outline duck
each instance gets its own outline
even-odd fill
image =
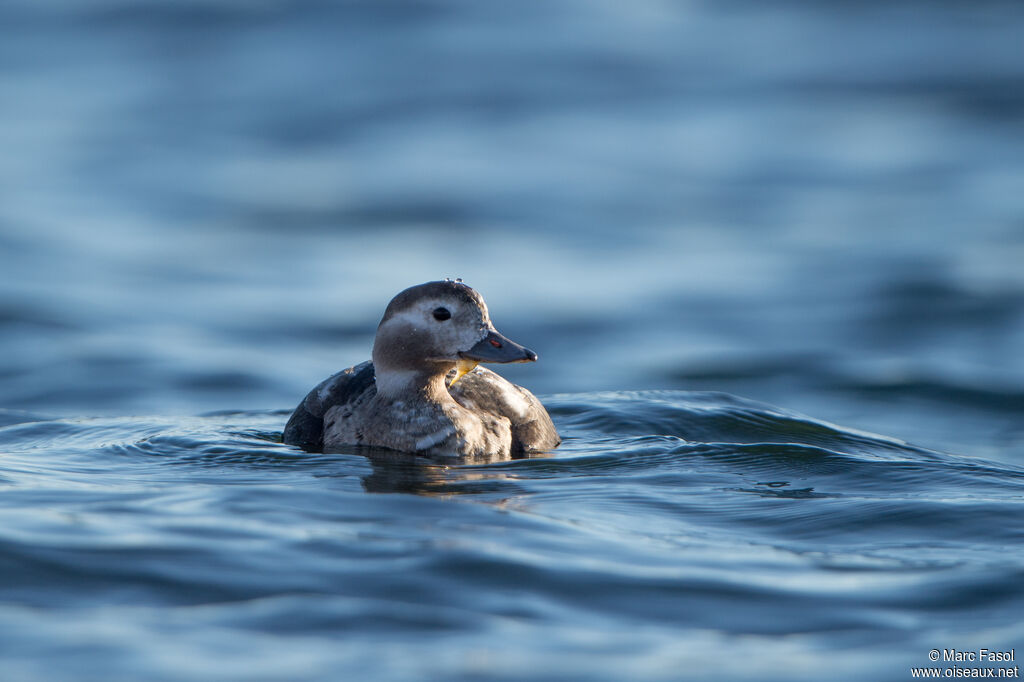
[[[507,380],[479,363],[516,363],[537,361],[537,354],[499,333],[492,323],[484,297],[460,280],[444,279],[410,287],[395,295],[387,306],[376,331],[371,358],[328,377],[310,391],[291,414],[282,435],[283,442],[311,452],[337,452],[353,446],[369,446],[429,456],[452,456],[464,459],[494,461],[550,451],[562,441],[544,405],[530,391]]]

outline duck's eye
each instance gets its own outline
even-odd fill
[[[437,307],[433,312],[433,316],[436,320],[441,321],[447,320],[451,318],[451,312],[447,308],[443,307]]]

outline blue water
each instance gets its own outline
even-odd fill
[[[906,680],[933,648],[1024,650],[1024,57],[1024,7],[1015,1],[767,2],[307,2],[6,0],[0,7],[0,680],[8,681],[537,679]],[[566,442],[549,457],[462,467],[401,456],[305,453],[278,442],[290,409],[321,378],[368,357],[376,322],[390,297],[411,283],[461,276],[485,296],[498,329],[541,354],[539,363],[499,369],[543,398]]]

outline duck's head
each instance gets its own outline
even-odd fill
[[[412,373],[444,374],[453,367],[458,367],[456,379],[482,362],[506,363],[536,361],[536,353],[506,338],[493,327],[484,299],[475,290],[459,281],[444,280],[431,282],[411,287],[401,292],[391,300],[377,329],[372,356],[378,378],[378,391],[382,375]]]

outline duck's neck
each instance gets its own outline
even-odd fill
[[[377,395],[389,400],[418,400],[437,403],[452,400],[445,384],[445,377],[450,367],[438,365],[416,370],[401,370],[384,367],[375,369]]]

